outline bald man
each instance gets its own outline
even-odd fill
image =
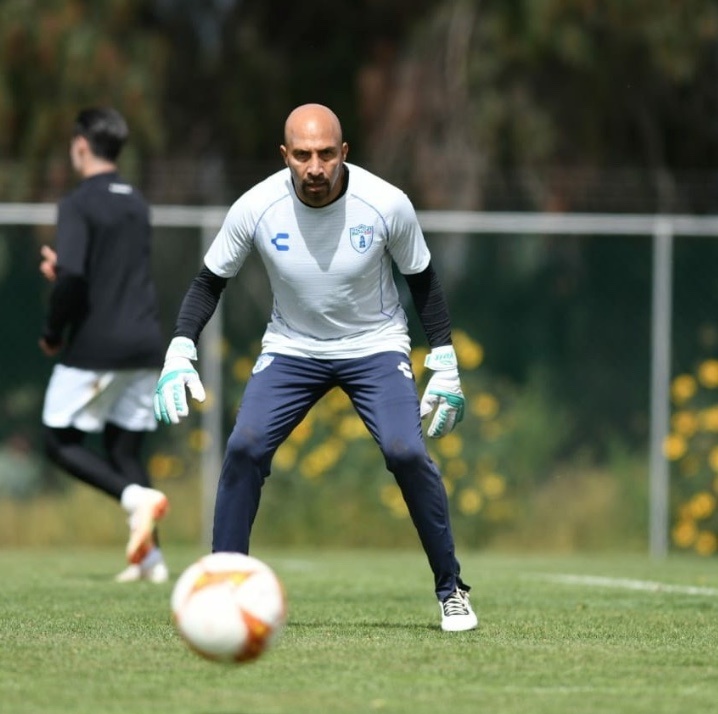
[[[247,553],[262,488],[276,450],[320,398],[336,386],[345,392],[378,445],[403,495],[431,568],[444,632],[474,629],[478,623],[456,558],[445,490],[438,469],[428,454],[420,420],[431,416],[427,436],[436,439],[450,432],[462,419],[464,406],[447,305],[412,204],[401,190],[347,160],[348,150],[338,117],[325,106],[310,103],[294,109],[287,118],[280,152],[286,167],[245,192],[231,207],[183,301],[155,395],[155,416],[169,425],[188,415],[187,389],[195,400],[203,401],[205,392],[192,362],[197,358],[196,344],[229,279],[237,274],[252,249],[259,253],[267,271],[274,299],[273,310],[226,449],[215,504],[213,550]],[[420,401],[411,367],[409,330],[393,275],[394,264],[405,277],[431,350],[425,364],[433,372]]]

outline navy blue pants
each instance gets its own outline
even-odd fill
[[[428,454],[422,433],[417,390],[407,356],[397,352],[386,352],[355,359],[323,360],[276,355],[261,356],[246,386],[234,428],[228,440],[217,492],[214,520],[213,551],[248,552],[251,529],[259,506],[261,488],[270,471],[273,455],[314,404],[332,388],[339,387],[346,393],[381,450],[388,470],[393,474],[401,491],[434,575],[436,594],[441,600],[459,586],[466,588],[459,576],[460,569],[455,553],[446,494],[438,469]]]

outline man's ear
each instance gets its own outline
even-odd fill
[[[77,150],[83,152],[90,152],[90,146],[85,136],[79,135],[74,138],[73,140],[75,144]]]

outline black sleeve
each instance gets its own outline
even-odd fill
[[[446,297],[437,275],[431,263],[420,273],[405,276],[419,319],[431,348],[452,344],[450,317]]]
[[[58,268],[56,279],[49,300],[48,310],[42,333],[43,337],[49,345],[59,345],[63,340],[63,334],[67,327],[78,321],[86,308],[87,298],[87,286],[85,278]]]
[[[217,306],[221,295],[227,283],[227,279],[216,275],[206,267],[203,267],[190,285],[182,302],[174,330],[173,337],[181,336],[190,338],[196,345],[203,329],[213,314]]]

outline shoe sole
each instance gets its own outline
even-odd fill
[[[114,577],[114,581],[118,583],[123,583],[138,582],[142,577],[140,569],[138,567],[133,570],[129,569],[136,566],[131,566]]]
[[[478,628],[478,620],[471,620],[467,623],[457,623],[449,625],[445,625],[443,622],[441,627],[444,632],[458,632],[467,631]]]
[[[157,521],[164,517],[168,510],[169,504],[168,499],[164,496],[148,508],[139,510],[133,517],[135,521],[135,526],[132,530],[126,551],[127,559],[130,564],[139,564],[153,547],[153,532]]]

